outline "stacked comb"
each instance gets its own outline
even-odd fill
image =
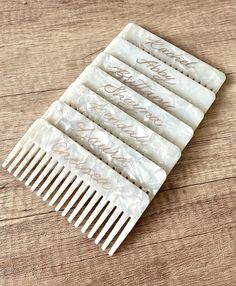
[[[77,227],[82,225],[81,232],[88,232],[89,239],[96,235],[95,244],[103,240],[102,249],[110,247],[109,256],[113,254],[134,226],[161,186],[181,155],[181,152],[189,142],[205,114],[215,99],[215,94],[225,80],[225,75],[221,72],[137,25],[129,23],[124,29],[92,63],[83,72],[69,87],[60,99],[52,104],[42,118],[36,121],[17,144],[3,164],[10,171],[40,196],[64,216]]]

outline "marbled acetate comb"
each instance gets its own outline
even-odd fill
[[[181,156],[181,152],[191,139],[195,130],[201,122],[205,114],[215,99],[215,95],[225,80],[225,75],[220,71],[135,24],[128,24],[114,40],[94,60],[66,90],[59,100],[52,104],[41,119],[39,119],[33,124],[11,152],[2,165],[10,171],[40,196],[77,227],[81,226],[82,233],[88,231],[88,238],[96,236],[95,243],[103,242],[102,247],[103,251],[110,246],[109,255],[113,254],[131,230],[159,189]]]

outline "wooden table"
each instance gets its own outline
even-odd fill
[[[236,217],[235,213],[236,203],[235,189],[236,181],[236,85],[235,36],[236,28],[235,1],[210,0],[170,1],[172,0],[153,1],[85,1],[55,0],[47,1],[33,0],[19,1],[0,0],[0,107],[0,156],[1,162],[34,120],[42,115],[49,105],[61,95],[65,89],[128,22],[136,22],[226,73],[227,81],[219,92],[215,103],[206,116],[188,147],[184,150],[182,158],[169,176],[162,189],[116,254],[111,258],[38,198],[5,171],[1,171],[0,180],[0,285],[83,285],[156,285],[160,286],[181,285],[217,286],[236,285],[236,256],[235,249]]]

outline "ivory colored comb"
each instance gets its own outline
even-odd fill
[[[150,199],[152,199],[160,188],[166,178],[166,172],[157,165],[129,146],[117,138],[77,111],[60,101],[55,101],[49,108],[43,117],[43,118],[49,122],[82,146],[102,160],[140,188],[149,195]]]
[[[125,39],[140,48],[148,52],[160,60],[180,71],[202,85],[207,87],[208,89],[212,90],[216,93],[224,82],[226,78],[224,73],[209,65],[170,43],[137,25],[130,22],[120,33],[118,36]]]
[[[65,102],[70,106],[86,116],[114,135],[122,141],[129,145],[137,151],[157,164],[168,173],[169,173],[177,162],[181,155],[181,152],[179,148],[144,125],[97,94],[83,85],[76,85],[72,84],[65,92],[60,99]]]
[[[193,132],[192,128],[175,117],[136,92],[120,82],[96,66],[87,66],[85,69],[75,82],[75,85],[82,83],[98,93],[109,101],[118,106],[130,115],[134,117],[145,125],[177,146],[182,150],[193,136]]]
[[[148,195],[82,147],[43,119],[39,119],[33,124],[11,152],[3,164],[11,172],[21,180],[24,180],[26,185],[32,184],[31,190],[38,189],[37,195],[42,195],[44,200],[50,200],[57,204],[56,211],[65,206],[62,216],[68,215],[69,211],[73,210],[69,217],[69,221],[75,220],[75,227],[77,227],[87,218],[82,230],[83,233],[88,229],[92,222],[96,221],[89,233],[89,238],[93,237],[105,220],[106,222],[104,226],[96,238],[95,243],[99,243],[104,236],[108,235],[101,248],[104,250],[113,242],[109,255],[113,254],[131,230],[149,203],[149,199]],[[84,206],[82,213],[78,214]]]
[[[128,24],[114,40],[95,59],[69,87],[60,99],[52,104],[42,118],[36,121],[17,144],[4,162],[2,167],[5,167],[34,191],[58,211],[77,227],[83,224],[81,232],[89,232],[87,237],[92,238],[96,234],[96,245],[103,239],[102,249],[104,250],[111,245],[109,256],[113,254],[131,230],[157,192],[180,157],[181,153],[192,137],[194,131],[215,99],[215,94],[225,80],[225,74],[135,24]]]

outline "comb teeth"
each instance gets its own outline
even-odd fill
[[[35,165],[40,161],[45,154],[45,152],[43,152],[39,147],[38,150],[36,154],[34,156],[30,163],[26,168],[19,178],[20,181],[23,181],[31,171]]]
[[[95,219],[101,211],[104,208],[107,203],[107,201],[102,198],[98,205],[96,207],[93,211],[89,218],[87,220],[83,227],[82,227],[81,231],[82,233],[86,232],[88,228],[89,228],[91,224]],[[88,235],[89,239],[90,238],[93,237]]]
[[[80,186],[83,182],[76,178],[72,185],[69,188],[64,195],[61,200],[56,207],[55,210],[58,211],[61,209],[70,197],[78,186]]]
[[[37,152],[39,149],[38,147],[33,145],[32,147],[24,158],[20,163],[17,168],[13,174],[15,177],[19,175],[19,174],[27,164]]]
[[[115,209],[111,216],[108,220],[105,225],[102,229],[102,230],[97,237],[95,241],[96,244],[98,244],[110,228],[114,223],[116,220],[121,214],[121,213],[119,209]]]
[[[55,194],[51,199],[49,203],[49,206],[53,206],[59,198],[68,187],[75,178],[76,177],[72,174],[70,172],[61,186]]]
[[[26,180],[25,185],[28,186],[30,185],[32,181],[36,178],[40,171],[44,169],[44,168],[50,160],[51,159],[50,156],[48,156],[44,150],[40,149],[40,152],[42,156],[38,159],[40,160],[34,159],[30,162],[35,162],[35,165],[36,167],[30,175],[28,179]],[[27,169],[28,173],[32,171],[31,170]],[[31,166],[32,168],[34,167],[32,166]],[[37,164],[38,162],[38,166]]]
[[[105,250],[109,245],[114,238],[128,219],[128,216],[127,215],[123,213],[118,221],[115,225],[111,232],[110,232],[108,236],[104,242],[102,246],[102,250]]]
[[[66,215],[71,209],[75,204],[77,201],[88,188],[89,190],[89,186],[87,185],[83,182],[82,183],[78,189],[77,190],[73,197],[71,199],[66,207],[62,213],[62,216],[66,216]]]
[[[38,196],[40,196],[52,182],[56,176],[60,173],[63,167],[60,163],[57,162],[52,159],[51,161],[53,165],[53,168],[50,174],[50,171],[46,166],[45,170],[42,172],[46,175],[49,174],[46,179],[43,183],[41,187],[39,189],[37,193]],[[47,174],[46,173],[47,171]],[[41,181],[40,182],[41,184]]]
[[[91,200],[82,213],[75,223],[74,225],[75,227],[79,227],[80,225],[88,214],[92,209],[97,202],[98,202],[101,197],[98,193],[95,192]]]
[[[91,230],[88,235],[89,238],[92,238],[102,224],[106,219],[111,212],[114,208],[115,207],[111,204],[108,204],[108,205],[102,213],[101,215]]]
[[[126,220],[130,219],[137,221],[149,203],[149,199],[147,195],[94,156],[57,129],[42,119],[36,121],[15,147],[4,163],[4,167],[9,166],[8,170],[13,171],[16,176],[21,180],[26,180],[25,184],[30,185],[32,191],[37,190],[37,195],[42,197],[44,201],[48,201],[50,206],[58,202],[54,210],[58,211],[64,206],[61,216],[67,216],[69,222],[75,221],[73,226],[78,227],[84,221],[84,225],[81,231],[85,232],[96,219],[98,219],[87,237],[92,237],[102,224],[108,219],[105,225],[99,233],[95,242],[97,243],[107,234],[108,236],[102,247],[104,250],[113,241],[117,243],[114,236],[120,231]],[[115,221],[122,214],[116,225],[114,225]],[[48,135],[47,140],[42,139],[46,134]],[[113,209],[113,213],[109,218],[109,215]],[[110,251],[110,256],[115,251]],[[109,183],[105,180],[109,177]]]
[[[93,194],[94,193],[94,189],[89,187],[88,187],[85,192],[85,193],[82,198],[78,204],[76,204],[76,206],[72,213],[71,214],[68,219],[69,222],[71,222],[81,209]]]
[[[111,248],[109,252],[109,255],[112,256],[117,249],[126,237],[130,231],[134,226],[136,222],[135,220],[131,219],[130,220],[124,228],[118,237],[115,241]]]
[[[32,144],[31,146],[24,146],[26,147],[22,149],[21,149],[14,160],[13,161],[8,168],[8,171],[11,172],[12,172],[25,156],[30,149],[30,147],[32,148]],[[16,154],[13,154],[12,158],[13,159],[14,157],[13,156]]]
[[[51,176],[50,178],[50,175],[43,184],[41,188],[38,192],[38,196],[39,195],[43,192],[41,190],[47,186],[50,181],[51,177],[54,177],[54,172],[51,171],[55,168],[56,164],[57,166],[57,162],[56,160],[51,158],[48,162],[44,169],[43,170],[40,174],[40,175],[34,183],[31,188],[31,191],[34,191],[42,182],[46,176],[52,172]]]
[[[43,199],[44,201],[48,200],[50,196],[56,189],[63,179],[67,176],[68,172],[66,169],[62,169],[62,170],[59,175],[49,189],[45,194],[43,197]]]

